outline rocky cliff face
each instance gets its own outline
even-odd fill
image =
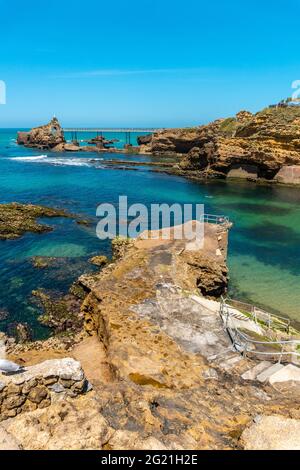
[[[221,119],[204,126],[187,129],[169,129],[154,134],[150,143],[141,150],[158,155],[171,153],[178,154],[181,158],[179,171],[188,172],[194,172],[200,176],[236,177],[256,179],[261,178],[269,180],[292,183],[298,183],[299,178],[300,154],[300,109],[296,107],[289,107],[285,108],[268,108],[254,115],[246,111],[239,112],[234,118]],[[293,169],[291,177],[291,168]]]
[[[19,132],[17,140],[18,144],[23,145],[30,147],[35,147],[40,148],[51,149],[58,145],[65,143],[64,134],[62,129],[58,120],[55,117],[46,125],[34,128],[29,132]]]

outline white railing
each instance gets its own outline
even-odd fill
[[[278,362],[282,362],[283,358],[286,362],[289,358],[289,362],[296,362],[300,360],[300,350],[298,353],[298,349],[300,346],[300,340],[293,339],[285,340],[275,340],[277,341],[269,340],[259,341],[254,339],[243,332],[234,324],[233,318],[233,314],[230,309],[234,308],[223,299],[221,299],[220,308],[220,315],[224,323],[224,325],[230,337],[235,349],[246,357],[248,354],[253,355],[266,357],[267,356],[271,359],[278,358]],[[276,316],[270,313],[270,316],[274,317]],[[285,317],[278,317],[280,320]]]
[[[220,225],[230,225],[230,223],[229,218],[223,215],[204,214],[200,217],[200,222],[209,223]]]
[[[262,309],[251,304],[230,298],[222,299],[222,301],[230,307],[234,308],[239,309],[249,315],[250,318],[258,324],[263,324],[269,328],[274,327],[278,329],[282,329],[288,333],[289,333],[290,326],[291,322],[289,318],[268,312]]]

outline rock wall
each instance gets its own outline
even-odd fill
[[[49,360],[39,364],[27,368],[24,372],[10,376],[4,375],[0,375],[0,421],[16,416],[23,412],[32,411],[38,408],[44,408],[49,406],[60,396],[67,396],[73,398],[85,392],[88,388],[88,383],[81,368],[80,363],[71,358],[66,358],[58,360]]]
[[[292,184],[298,184],[298,176],[291,177],[285,170],[283,174],[277,174],[284,167],[295,168],[300,165],[300,108],[296,107],[285,108],[268,108],[254,115],[246,111],[242,111],[232,118],[220,119],[207,125],[186,129],[167,129],[153,134],[151,142],[142,146],[141,152],[157,155],[174,154],[180,158],[179,165],[175,172],[182,174],[205,177],[237,177],[237,172],[232,169],[252,167],[256,169],[254,178],[276,181]],[[238,177],[248,177],[243,170]],[[252,171],[248,178],[253,179]]]

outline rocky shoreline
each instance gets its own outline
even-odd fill
[[[92,140],[92,145],[80,146],[78,142],[67,143],[62,129],[56,117],[47,125],[35,128],[28,132],[19,132],[17,142],[28,147],[46,149],[56,152],[95,152],[137,154],[159,157],[172,156],[176,161],[172,164],[161,161],[147,163],[162,167],[154,171],[161,171],[199,180],[214,178],[229,179],[247,179],[247,181],[277,184],[300,185],[300,107],[269,107],[255,114],[245,111],[241,111],[234,117],[219,119],[206,125],[188,128],[166,129],[147,135],[138,137],[138,146],[126,145],[121,149],[113,147],[113,141],[107,141],[102,137],[98,137]],[[126,161],[121,163],[130,167],[139,163]],[[112,161],[107,163],[115,166],[116,162]]]

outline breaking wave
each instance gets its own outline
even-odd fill
[[[71,158],[49,157],[46,155],[41,155],[37,156],[16,157],[10,158],[10,160],[17,161],[25,162],[42,163],[48,164],[56,166],[87,166],[85,167],[95,166],[98,162],[103,160],[103,158],[94,158],[90,159],[86,158]]]

